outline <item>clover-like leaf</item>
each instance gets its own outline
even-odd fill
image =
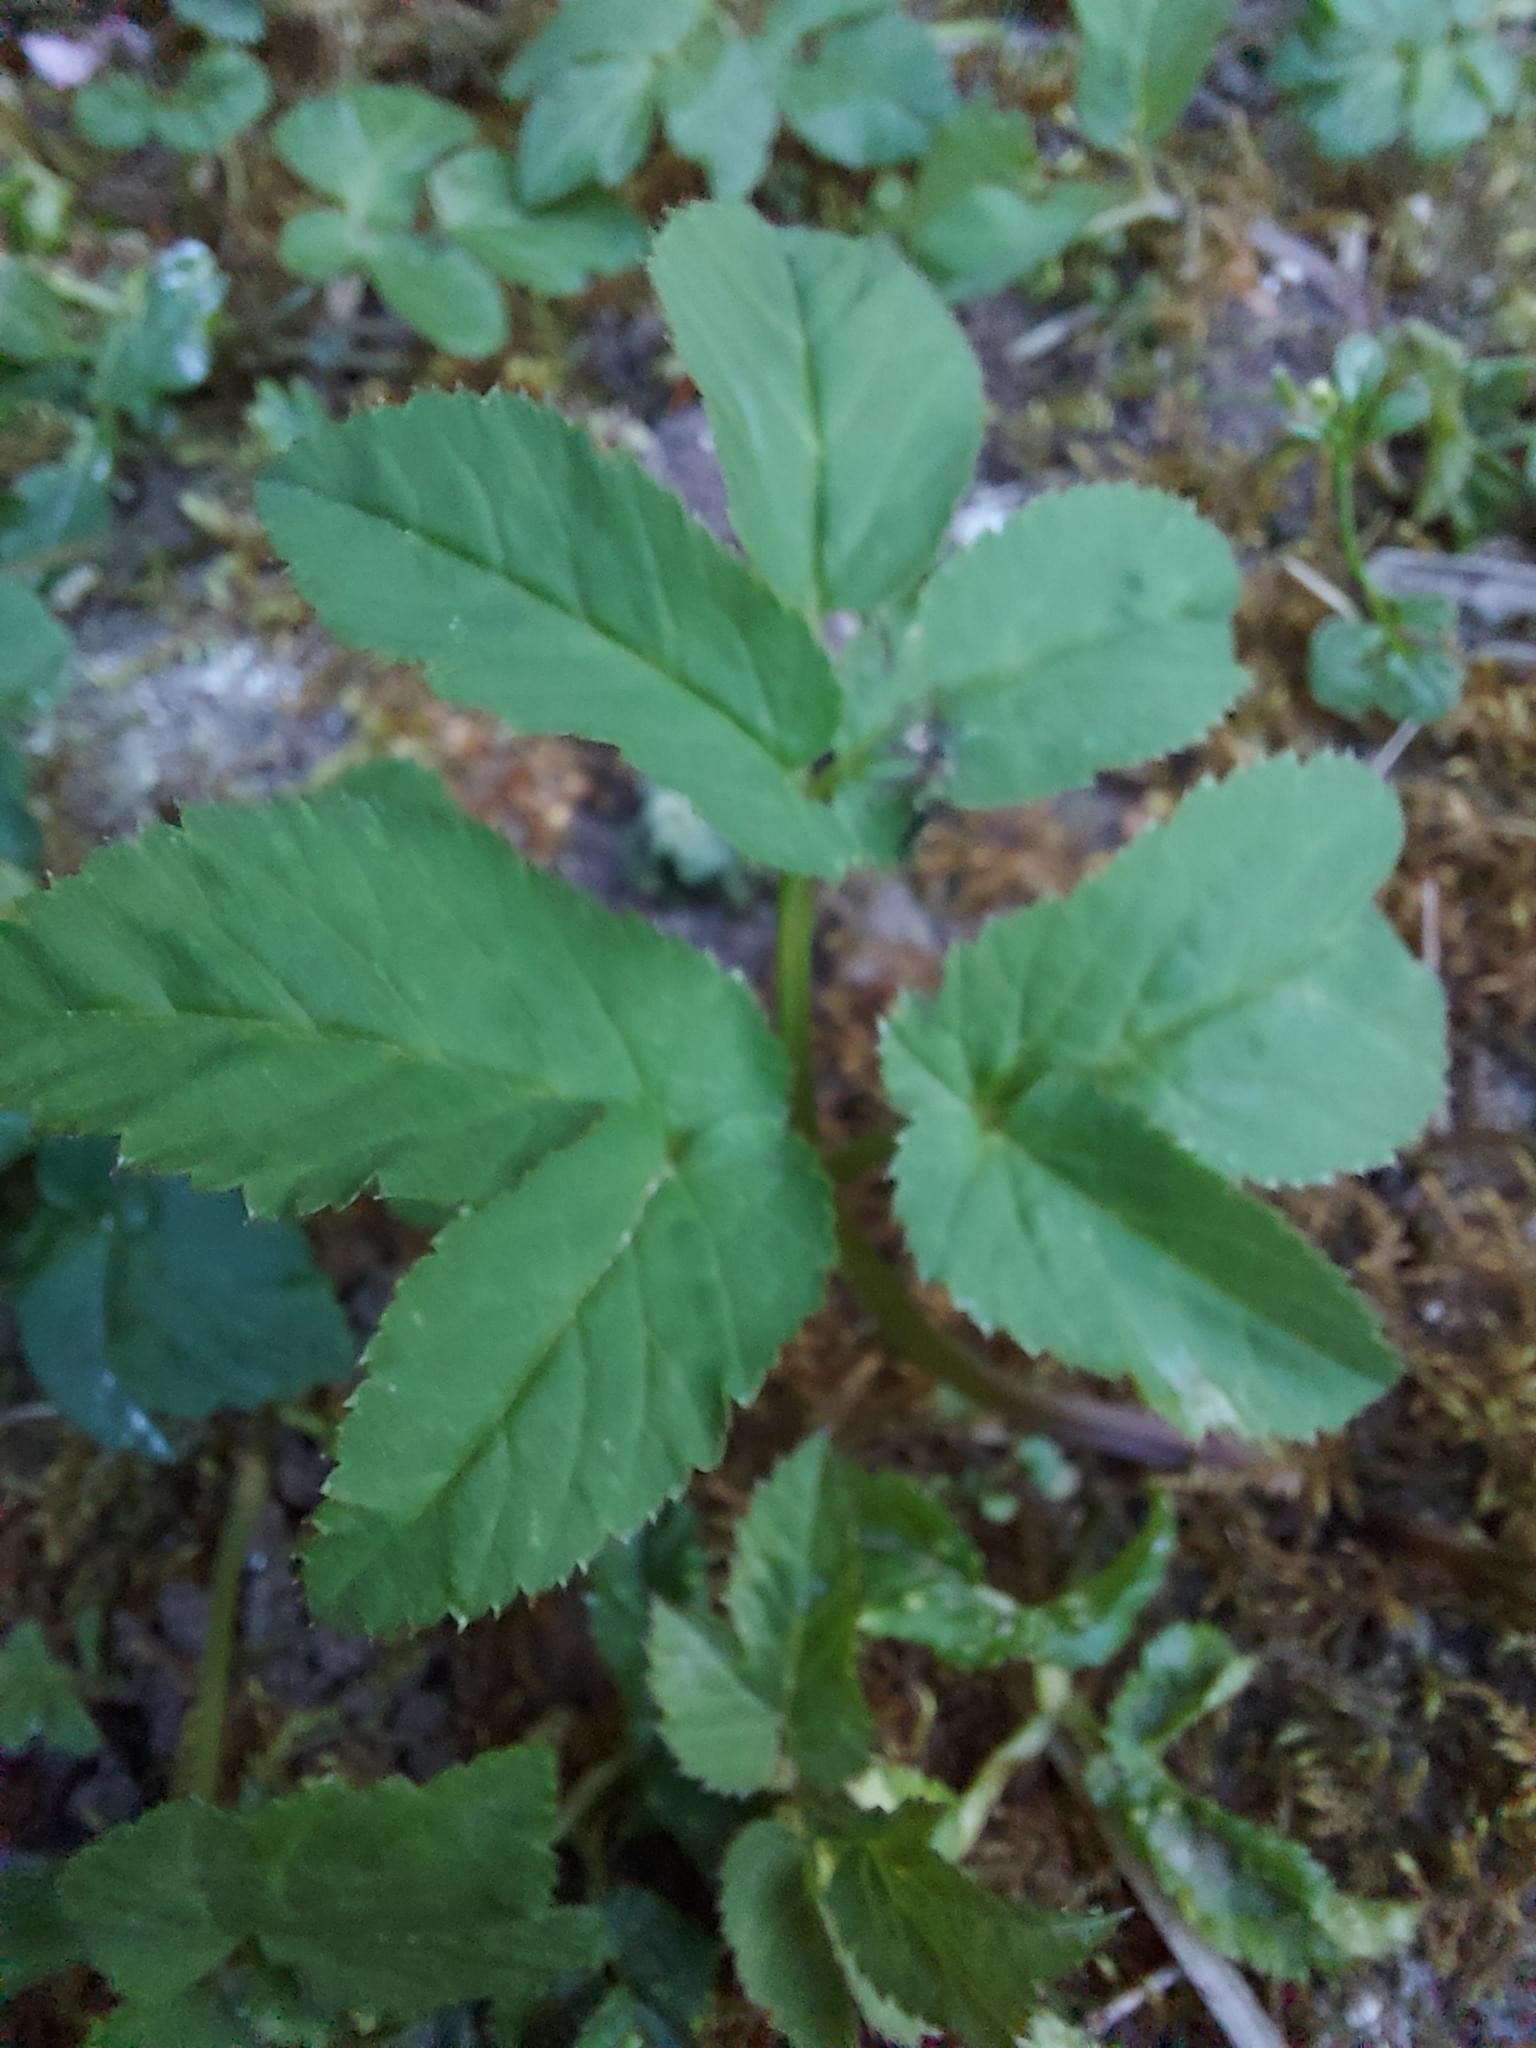
[[[599,60],[624,57],[653,58],[675,51],[706,15],[709,0],[648,0],[644,7],[636,7],[631,0],[563,0],[552,22],[522,50],[502,78],[502,89],[509,98],[520,98],[540,88],[569,68]]]
[[[799,872],[836,873],[854,851],[842,820],[807,794],[809,770],[830,743],[837,718],[837,681],[804,621],[785,610],[628,457],[603,457],[579,428],[514,396],[424,393],[403,408],[361,414],[294,447],[259,491],[260,509],[303,590],[332,628],[357,644],[396,658],[421,660],[443,697],[496,712],[525,730],[576,733],[620,746],[640,770],[677,787],[744,853]]]
[[[780,102],[789,125],[812,150],[832,161],[856,169],[870,169],[910,160],[922,154],[935,127],[957,104],[958,95],[946,61],[928,28],[900,13],[885,11],[832,29],[801,60],[787,66],[780,83]]]
[[[766,173],[779,120],[773,71],[761,46],[722,18],[694,37],[676,53],[661,73],[660,91],[664,130],[671,147],[680,155],[703,166],[713,195],[722,201],[745,199]]]
[[[1134,1374],[1156,1407],[1186,1428],[1303,1435],[1340,1424],[1389,1384],[1397,1368],[1366,1307],[1288,1225],[1208,1169],[1264,1180],[1304,1180],[1378,1161],[1416,1131],[1439,1095],[1443,1034],[1439,991],[1370,906],[1370,893],[1391,866],[1401,828],[1394,799],[1363,765],[1328,756],[1304,766],[1284,757],[1195,792],[1164,830],[1145,836],[1072,897],[999,920],[952,956],[938,996],[905,998],[887,1025],[884,1066],[891,1096],[911,1121],[897,1160],[898,1207],[921,1267],[979,1321],[1097,1372]]]
[[[704,205],[677,214],[657,241],[653,270],[682,358],[704,395],[727,481],[733,524],[760,571],[787,603],[807,612],[866,609],[908,590],[927,567],[974,465],[981,434],[981,386],[976,358],[932,292],[892,251],[877,244],[803,230],[776,231],[745,206]]]
[[[534,210],[523,204],[513,159],[494,149],[471,149],[446,158],[429,174],[428,187],[437,224],[459,247],[503,279],[554,297],[582,291],[593,277],[624,269],[642,260],[647,239],[638,215],[603,194],[584,194],[556,206]]]
[[[281,162],[312,188],[342,203],[352,215],[380,226],[411,227],[427,170],[442,156],[473,143],[478,135],[473,118],[462,109],[413,87],[366,85],[342,93],[301,100],[272,129],[272,145]]]

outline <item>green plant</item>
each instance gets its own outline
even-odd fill
[[[1454,650],[1455,609],[1447,600],[1434,596],[1391,597],[1371,575],[1360,540],[1355,481],[1361,455],[1427,423],[1433,406],[1425,380],[1389,359],[1387,350],[1371,335],[1347,337],[1335,353],[1331,379],[1318,380],[1303,393],[1284,383],[1281,390],[1291,407],[1290,433],[1298,440],[1321,448],[1328,467],[1341,548],[1365,608],[1363,616],[1351,606],[1315,629],[1309,649],[1308,686],[1317,703],[1341,716],[1357,720],[1377,710],[1401,722],[1421,723],[1444,715],[1460,700],[1463,666]]]
[[[1071,0],[1082,38],[1075,109],[1081,131],[1100,148],[1126,151],[1144,160],[1146,150],[1171,132],[1193,96],[1207,68],[1215,43],[1231,16],[1231,0]]]
[[[411,87],[362,85],[345,93],[304,101],[286,113],[273,132],[275,152],[293,173],[339,205],[305,212],[288,221],[280,241],[280,259],[297,275],[320,283],[361,272],[396,312],[436,345],[454,354],[478,358],[504,345],[509,331],[501,280],[555,296],[582,290],[592,277],[626,268],[644,255],[644,231],[637,217],[605,194],[583,193],[553,205],[533,205],[512,158],[477,144],[476,124],[464,110]],[[424,195],[430,199],[433,227],[417,226]]]
[[[115,70],[89,82],[74,97],[75,120],[84,135],[100,147],[113,150],[138,149],[153,140],[183,155],[218,153],[263,117],[271,103],[271,86],[265,67],[250,51],[220,45],[203,51],[191,59],[173,84],[159,87],[135,71]]]
[[[659,122],[675,153],[702,166],[716,197],[743,199],[761,183],[781,120],[813,153],[853,169],[879,168],[921,157],[938,125],[958,104],[948,65],[929,31],[904,15],[899,0],[776,0],[764,9],[739,10],[712,0],[658,0],[639,10],[626,0],[563,0],[555,19],[512,63],[501,82],[508,99],[528,101],[517,157],[524,189],[535,202],[550,203],[589,183],[617,187],[646,160]],[[743,28],[736,17],[747,10],[756,26]]]
[[[1271,73],[1278,88],[1292,96],[1320,152],[1332,158],[1359,159],[1404,140],[1423,158],[1452,155],[1484,136],[1493,120],[1513,111],[1521,88],[1518,63],[1499,38],[1501,0],[1310,0],[1300,27],[1279,50]]]
[[[1416,380],[1428,396],[1428,411],[1420,426],[1409,430],[1423,440],[1423,464],[1413,502],[1414,517],[1421,522],[1449,521],[1460,546],[1509,529],[1536,501],[1536,356],[1516,354],[1476,356],[1450,335],[1421,320],[1404,321],[1384,338],[1391,377]]]
[[[80,1701],[73,1676],[66,1667],[52,1656],[41,1627],[30,1621],[13,1627],[0,1645],[0,1748],[15,1753],[36,1742],[63,1754],[78,1756],[92,1755],[100,1748],[100,1736],[90,1715]]]
[[[483,1614],[591,1563],[595,1625],[631,1708],[635,1777],[707,1863],[724,1845],[723,1916],[743,1980],[798,2043],[851,2042],[859,2015],[901,2041],[940,2030],[1007,2048],[1046,1980],[1089,1953],[1103,1922],[1021,1914],[956,1869],[965,1834],[928,1787],[875,1755],[853,1651],[891,1586],[882,1544],[976,1585],[944,1517],[804,1445],[757,1492],[717,1615],[679,1514],[633,1535],[722,1451],[728,1423],[821,1295],[835,1257],[899,1350],[962,1390],[1050,1417],[1052,1401],[929,1323],[820,1160],[811,1024],[816,879],[892,861],[924,805],[1029,802],[1198,739],[1246,685],[1231,648],[1237,573],[1225,541],[1176,499],[1117,485],[1043,496],[987,541],[933,565],[981,440],[978,366],[936,295],[884,244],[770,227],[743,206],[701,205],[672,218],[653,259],[678,351],[708,407],[746,563],[724,550],[628,458],[600,454],[579,427],[514,397],[434,393],[304,433],[261,486],[262,516],[314,607],[344,638],[425,667],[444,698],[615,745],[781,881],[775,1037],[748,990],[702,955],[536,871],[414,769],[380,765],[266,808],[212,807],[100,854],[0,927],[0,1099],[50,1130],[119,1133],[122,1158],[286,1218],[373,1191],[446,1218],[372,1340],[304,1569],[317,1612],[376,1632]],[[1203,785],[1072,895],[997,919],[885,1023],[884,1076],[905,1128],[894,1158],[895,1205],[920,1269],[984,1327],[1141,1390],[1181,1430],[1298,1437],[1339,1426],[1393,1382],[1397,1361],[1342,1276],[1239,1180],[1283,1187],[1381,1163],[1433,1110],[1442,1074],[1440,994],[1371,903],[1400,843],[1394,797],[1363,765],[1282,757]],[[513,1751],[417,1790],[316,1788],[237,1815],[180,1804],[83,1852],[31,1912],[39,1950],[93,1960],[131,2003],[201,2000],[209,1972],[254,1970],[265,1993],[401,2019],[457,1997],[542,1998],[557,1967],[620,2029],[648,1999],[582,1915],[547,1941],[549,1816],[521,1819],[531,1761]],[[1012,1635],[1013,1653],[1063,1662],[1086,1602],[1103,1643],[1138,1605],[1169,1540],[1157,1515],[1127,1564]],[[819,635],[831,611],[863,622],[837,666]],[[217,1767],[200,1744],[182,1787],[211,1792]]]

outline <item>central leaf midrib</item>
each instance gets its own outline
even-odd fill
[[[745,738],[791,781],[809,766],[809,761],[782,754],[772,740],[751,726],[734,707],[711,694],[684,672],[662,666],[652,654],[630,643],[613,628],[572,607],[544,589],[480,558],[433,532],[412,528],[383,512],[332,495],[307,481],[286,486],[309,494],[335,508],[378,522],[402,539],[435,550],[485,578],[500,583],[583,630],[652,673],[660,682],[677,688]],[[804,792],[792,787],[790,793],[810,802]]]

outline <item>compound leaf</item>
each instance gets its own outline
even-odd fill
[[[778,110],[768,66],[758,45],[723,21],[715,31],[691,42],[672,59],[660,77],[663,119],[668,142],[678,154],[704,167],[712,194],[719,200],[743,200],[757,187],[767,169],[778,124]]]
[[[381,297],[402,319],[444,352],[473,360],[487,356],[507,343],[508,325],[505,298],[498,284],[478,259],[460,247],[438,244],[422,236],[399,231],[381,234],[369,255],[368,272]]]
[[[427,183],[437,224],[458,246],[503,279],[554,297],[582,291],[593,277],[623,269],[642,260],[646,242],[644,225],[636,214],[604,194],[584,194],[558,206],[535,211],[523,205],[513,160],[495,149],[479,148],[457,153],[433,168]]]
[[[571,67],[540,89],[525,118],[519,137],[518,166],[521,188],[529,204],[544,205],[563,199],[590,182],[615,188],[641,164],[653,135],[657,106],[657,84],[654,66],[645,57],[617,57]]]
[[[92,1718],[80,1702],[71,1673],[50,1654],[41,1626],[28,1620],[12,1628],[0,1646],[0,1751],[23,1751],[34,1741],[63,1754],[88,1757],[100,1749],[101,1740]]]
[[[775,1820],[753,1821],[736,1836],[723,1865],[721,1899],[724,1928],[744,1990],[770,2017],[795,2048],[855,2048],[861,2037],[859,2010],[845,1982],[837,1956],[817,1906],[811,1844]]]
[[[910,588],[927,566],[972,472],[981,437],[982,399],[978,363],[930,287],[880,243],[802,230],[774,230],[747,206],[697,205],[675,216],[658,240],[652,269],[682,356],[705,399],[728,486],[733,524],[758,568],[787,604],[810,613],[867,609]]]
[[[923,2032],[950,2032],[973,2048],[1008,2048],[1030,2014],[1040,1985],[1082,1964],[1102,1943],[1111,1923],[1101,1916],[1037,1913],[1013,1907],[946,1862],[929,1844],[934,1810],[920,1805],[863,1825],[835,1849],[835,1863],[825,1896],[825,1914],[836,1943],[876,1998],[923,2023]]]
[[[327,1281],[314,1269],[303,1234],[292,1224],[249,1221],[238,1196],[201,1193],[179,1179],[112,1175],[113,1148],[84,1141],[54,1141],[40,1153],[38,1180],[45,1200],[17,1256],[16,1313],[27,1364],[58,1409],[106,1446],[168,1458],[172,1451],[151,1416],[203,1417],[223,1407],[256,1408],[345,1375],[354,1361],[349,1328]],[[48,1164],[63,1152],[74,1156],[66,1202],[45,1199],[60,1177]]]
[[[650,0],[641,8],[629,0],[563,0],[552,23],[528,44],[502,77],[502,90],[510,98],[524,97],[570,68],[600,59],[627,57],[653,58],[665,55],[677,48],[706,15],[707,0]]]
[[[522,2002],[567,1972],[600,1962],[606,1944],[597,1914],[549,1906],[553,1879],[554,1779],[549,1751],[518,1749],[490,1753],[421,1787],[396,1778],[363,1790],[322,1782],[254,1811],[234,1813],[186,1803],[168,1805],[78,1853],[61,1876],[60,1897],[92,1961],[126,1997],[165,2005],[242,1948],[252,1947],[264,1965],[293,1973],[305,1995],[335,2011],[365,2007],[407,2022],[447,2003],[478,1996]]]
[[[1232,12],[1232,0],[1071,0],[1082,36],[1076,112],[1082,131],[1101,148],[1116,149],[1158,141],[1174,127],[1204,75],[1216,41]]]
[[[439,157],[477,141],[474,117],[456,106],[409,86],[363,85],[341,93],[301,100],[272,129],[272,146],[282,162],[311,187],[342,203],[350,215],[378,226],[407,229],[412,225],[426,172]]]
[[[621,746],[640,769],[681,789],[744,853],[794,871],[832,873],[852,852],[839,819],[804,793],[807,771],[830,743],[837,716],[837,680],[804,622],[783,608],[630,459],[600,455],[581,428],[512,396],[425,393],[400,409],[362,414],[296,445],[260,489],[261,511],[305,594],[340,635],[382,654],[425,662],[433,686],[448,699],[493,711],[527,730],[573,732]]]
[[[1154,491],[1118,484],[1080,487],[1040,497],[1015,514],[1001,530],[948,559],[925,588],[886,682],[851,712],[857,731],[901,730],[923,714],[938,718],[947,762],[944,796],[966,807],[1026,802],[1082,785],[1103,769],[1128,766],[1197,740],[1245,690],[1249,679],[1233,652],[1232,620],[1241,584],[1226,539],[1182,501]]]
[[[245,49],[218,46],[204,51],[190,61],[173,91],[159,96],[152,115],[153,131],[166,146],[183,154],[215,153],[263,116],[271,103],[272,90],[268,74],[259,59]]]
[[[952,950],[940,994],[903,1002],[887,1027],[887,1079],[898,1097],[948,1118],[942,1103],[969,1098],[977,1167],[1003,1160],[1010,1118],[1047,1074],[1088,1079],[1101,1098],[1139,1113],[1221,1173],[1268,1183],[1304,1182],[1380,1164],[1420,1129],[1439,1098],[1443,1058],[1442,1002],[1436,981],[1409,954],[1370,902],[1400,848],[1401,818],[1393,793],[1360,762],[1328,754],[1304,764],[1284,756],[1195,789],[1167,825],[1145,833],[1073,895],[995,920],[974,944]]]

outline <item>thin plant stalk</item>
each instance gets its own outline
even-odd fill
[[[256,1524],[268,1497],[269,1473],[265,1449],[246,1448],[238,1457],[216,1552],[210,1589],[210,1607],[196,1694],[184,1722],[172,1772],[171,1796],[217,1802],[221,1786],[225,1724],[241,1587]]]

